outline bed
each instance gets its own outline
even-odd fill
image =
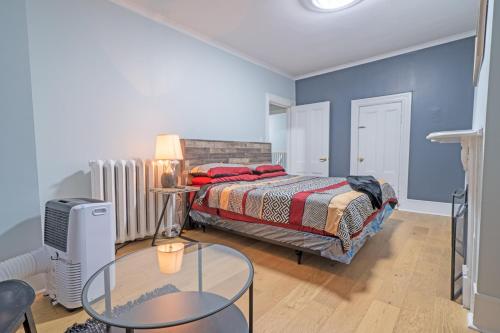
[[[196,225],[208,226],[294,249],[297,254],[299,264],[304,252],[312,253],[342,263],[349,264],[367,239],[379,232],[391,213],[397,201],[393,188],[382,180],[378,180],[382,191],[382,203],[379,208],[374,207],[368,196],[364,193],[353,190],[344,177],[318,177],[291,175],[281,172],[255,177],[250,180],[237,180],[223,181],[201,186],[192,208],[190,216]],[[194,140],[183,140],[182,144],[184,153],[184,170],[189,170],[198,165],[217,162],[228,163],[266,163],[271,161],[271,147],[270,143]]]

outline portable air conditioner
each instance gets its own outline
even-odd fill
[[[115,231],[115,222],[111,203],[98,200],[76,198],[78,199],[66,199],[52,200],[46,203],[44,227],[44,244],[51,259],[51,265],[48,276],[48,295],[54,303],[58,303],[69,309],[81,307],[81,294],[83,286],[92,275],[99,269],[115,259],[114,245],[116,236]],[[102,291],[94,290],[98,293],[102,295]]]

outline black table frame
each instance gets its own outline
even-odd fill
[[[197,194],[199,190],[191,189],[193,190],[179,189],[179,191],[170,193],[166,192],[155,192],[161,195],[166,195],[166,199],[159,218],[157,222],[156,229],[152,241],[151,246],[155,246],[156,240],[158,237],[159,230],[163,220],[166,210],[168,204],[171,196],[179,194],[179,193],[184,194],[188,194],[192,192],[195,193],[189,201],[187,209],[179,233],[176,237],[182,238],[186,240],[195,242],[197,241],[181,235],[189,218],[189,214],[192,208],[192,206],[196,198]]]
[[[8,326],[2,328],[7,329],[7,332],[16,332],[21,325],[22,325],[26,333],[37,333],[36,327],[31,310],[31,306],[35,299],[35,293],[32,287],[24,281],[20,280],[8,280],[1,282],[3,291],[3,292],[8,291],[12,292],[16,289],[23,289],[26,297],[21,300],[17,298],[15,303],[1,304],[4,306],[11,306],[19,312],[16,317],[12,318],[12,321],[2,322]],[[20,306],[20,302],[24,302],[23,306]]]
[[[250,267],[251,275],[250,283],[246,285],[232,303],[228,303],[226,306],[213,313],[210,313],[202,317],[195,320],[196,321],[204,319],[222,311],[230,306],[235,304],[238,299],[239,299],[248,291],[249,302],[248,315],[248,332],[253,333],[253,320],[254,292],[253,288],[254,276],[254,269],[250,259],[247,258]],[[109,264],[103,269],[104,277],[104,289],[105,313],[110,313],[112,309],[110,294],[111,290]],[[203,268],[203,260],[201,248],[204,244],[197,242],[193,243],[193,246],[198,246],[198,291],[203,293],[203,280],[202,276]],[[133,333],[137,329],[141,330],[145,328],[139,328],[121,327],[127,333]],[[93,314],[84,307],[84,308],[89,315],[97,320],[100,319],[94,317]],[[119,327],[121,326],[114,326],[106,323],[107,330],[110,331],[111,327]],[[99,274],[101,270],[98,270],[94,275]],[[83,291],[82,294],[82,305],[83,303]],[[175,325],[167,327],[175,327]],[[191,205],[192,203],[194,200],[191,200]]]

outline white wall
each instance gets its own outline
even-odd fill
[[[492,23],[490,19],[487,23],[483,62],[480,70],[477,84],[475,88],[473,119],[472,129],[478,129],[483,128],[484,130],[486,119],[486,115],[488,95],[489,77],[490,67],[492,32]],[[491,2],[489,8],[488,16],[492,17],[493,13],[493,2]]]
[[[9,257],[23,253],[41,246],[41,232],[36,163],[36,156],[31,92],[28,38],[26,23],[25,2],[16,0],[2,0],[0,6],[0,180],[0,261]]]
[[[481,207],[478,262],[477,271],[477,292],[474,296],[474,313],[473,322],[480,329],[487,332],[500,332],[500,261],[499,257],[500,251],[500,217],[498,207],[500,200],[500,156],[499,152],[500,142],[500,12],[500,6],[493,0],[489,0],[488,30],[489,36],[486,42],[486,57],[481,73],[480,81],[476,93],[475,126],[484,127],[484,150],[483,171],[481,193]]]
[[[27,0],[28,25],[39,185],[41,202],[57,197],[90,196],[88,160],[102,158],[153,157],[155,135],[159,133],[177,133],[186,138],[241,140],[263,140],[265,135],[264,119],[265,93],[270,93],[294,100],[294,82],[288,79],[138,15],[107,1],[97,0]]]

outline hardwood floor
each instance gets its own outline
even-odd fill
[[[449,218],[396,211],[385,225],[383,231],[368,241],[350,265],[339,264],[316,256],[305,254],[302,265],[296,265],[294,251],[210,229],[205,233],[198,231],[188,231],[185,235],[201,241],[226,244],[242,251],[252,259],[255,269],[254,291],[255,295],[254,322],[255,332],[337,332],[472,332],[466,326],[466,311],[459,304],[448,300],[449,286],[450,235]],[[67,312],[59,306],[53,307],[43,296],[38,296],[33,309],[38,332],[62,332],[73,323],[86,321],[87,316],[84,311]],[[118,252],[122,255],[149,246],[150,241],[132,243]],[[245,295],[238,303],[245,313],[248,301]]]

